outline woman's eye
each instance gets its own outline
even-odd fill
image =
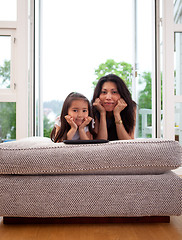
[[[101,91],[102,94],[107,94],[107,92],[105,91]]]
[[[114,94],[115,94],[119,93],[116,91],[111,92]]]

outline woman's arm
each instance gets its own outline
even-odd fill
[[[107,126],[106,117],[106,111],[104,107],[102,106],[99,98],[97,98],[93,104],[94,107],[99,111],[100,115],[100,122],[96,117],[95,122],[95,124],[94,129],[97,135],[96,134],[96,139],[103,139],[107,140],[108,138]]]
[[[96,133],[96,139],[103,139],[107,140],[108,138],[107,126],[106,117],[106,113],[104,114],[105,113],[100,113],[100,122],[96,117],[95,121],[95,125],[94,129]]]
[[[134,114],[134,126],[132,132],[129,134],[126,130],[122,122],[122,120],[120,114],[121,113],[116,113],[114,114],[116,126],[117,135],[119,140],[125,140],[134,139],[135,128],[136,122],[136,109],[135,107]]]

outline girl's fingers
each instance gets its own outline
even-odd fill
[[[93,119],[89,116],[87,117],[86,117],[81,125],[81,127],[84,127],[88,125],[92,120]]]
[[[91,122],[89,121],[92,121],[92,119],[89,115],[86,119],[85,117],[85,122],[86,120],[87,124]]]

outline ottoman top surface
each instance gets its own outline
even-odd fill
[[[111,141],[107,143],[97,144],[76,144],[76,145],[61,143],[53,143],[49,138],[41,137],[31,137],[12,142],[2,143],[0,145],[0,174],[159,174],[177,168],[181,166],[182,152],[182,148],[178,142],[172,140],[156,139],[140,139]]]

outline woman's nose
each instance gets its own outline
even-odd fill
[[[106,99],[111,99],[111,93],[109,91],[106,96]]]

